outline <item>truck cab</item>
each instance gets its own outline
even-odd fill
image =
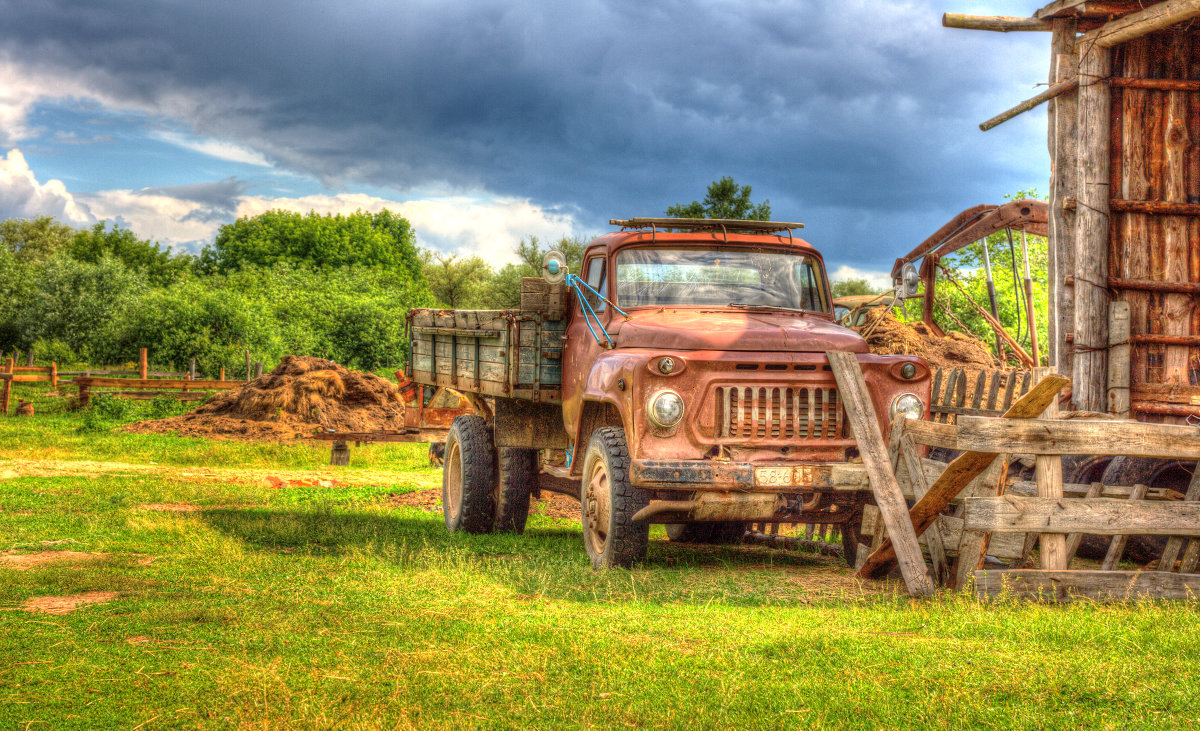
[[[475,431],[491,431],[497,468],[492,485],[494,506],[510,503],[505,490],[554,489],[579,497],[585,547],[595,567],[628,566],[645,556],[650,524],[665,523],[671,540],[697,541],[738,535],[749,522],[839,524],[850,560],[868,490],[839,490],[832,479],[832,466],[857,461],[858,451],[825,353],[848,350],[858,358],[881,431],[896,417],[924,418],[928,406],[929,367],[917,357],[870,355],[861,336],[835,323],[824,263],[816,249],[791,233],[799,224],[752,221],[633,219],[612,221],[622,229],[597,238],[585,250],[580,273],[547,274],[543,315],[561,318],[561,352],[542,349],[527,360],[558,357],[561,369],[557,393],[524,405],[509,397],[493,398],[493,420],[478,415]],[[463,457],[452,428],[446,455],[447,510],[463,503]],[[525,486],[513,486],[507,471],[516,451],[525,450],[518,458]]]

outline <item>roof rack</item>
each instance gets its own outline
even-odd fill
[[[633,218],[629,219],[610,219],[610,225],[619,226],[625,229],[664,228],[697,231],[717,231],[747,233],[774,233],[804,228],[804,223],[729,219],[665,218]]]

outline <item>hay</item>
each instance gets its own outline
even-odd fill
[[[356,432],[404,428],[404,403],[396,384],[374,375],[351,370],[323,358],[286,356],[274,370],[239,388],[217,394],[200,407],[184,415],[160,420],[139,422],[126,427],[127,431],[138,433],[175,433],[186,436],[222,437],[253,440],[307,437],[317,430],[352,431]]]
[[[993,368],[996,364],[986,346],[970,335],[955,331],[948,332],[945,337],[939,337],[923,322],[907,323],[897,320],[893,313],[884,308],[872,308],[866,321],[860,326],[854,328],[857,332],[866,333],[866,340],[871,353],[913,355],[923,358],[934,368],[972,367],[979,368]]]

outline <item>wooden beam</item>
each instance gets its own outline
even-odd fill
[[[1200,283],[1192,282],[1166,282],[1154,280],[1130,279],[1109,277],[1108,286],[1113,289],[1122,290],[1173,292],[1195,295],[1200,295]]]
[[[1130,390],[1131,363],[1130,324],[1130,307],[1126,301],[1115,301],[1110,304],[1109,342],[1110,352],[1108,367],[1107,398],[1108,412],[1120,418],[1128,418],[1130,414],[1131,397]]]
[[[1100,82],[1110,74],[1111,51],[1080,43],[1078,111],[1079,126],[1077,210],[1075,215],[1074,290],[1072,382],[1072,403],[1077,410],[1105,411],[1107,395],[1108,295],[1105,285],[1108,275],[1110,174],[1111,96],[1109,87]]]
[[[1034,17],[1041,19],[1074,18],[1092,18],[1121,15],[1140,10],[1146,0],[1056,0],[1033,13]]]
[[[998,455],[994,452],[965,452],[953,461],[930,487],[929,492],[909,510],[912,525],[917,535],[922,534],[959,493],[965,487],[987,469]],[[1033,418],[1041,414],[1054,400],[1062,389],[1069,384],[1069,380],[1053,374],[1043,379],[1012,405],[1005,415],[1008,419]],[[875,578],[886,574],[895,561],[897,554],[889,539],[885,539],[881,544],[866,560],[857,575],[864,578]]]
[[[1052,31],[1051,24],[1038,18],[1006,16],[986,16],[951,13],[944,13],[942,20],[942,26],[952,28],[1001,32],[1026,31]]]
[[[1002,594],[1022,598],[1043,599],[1060,602],[1078,598],[1106,601],[1125,601],[1133,599],[1161,599],[1182,600],[1200,598],[1200,575],[1131,571],[1063,571],[1008,570],[1004,571],[977,571],[976,576],[976,594],[978,598],[994,597]]]
[[[1084,46],[1094,45],[1100,48],[1108,48],[1128,42],[1142,36],[1174,25],[1200,15],[1200,0],[1168,0],[1150,6],[1140,11],[1132,13],[1086,33],[1080,39],[1080,43]]]
[[[243,385],[243,382],[232,381],[199,380],[191,381],[184,379],[135,379],[88,377],[80,377],[73,380],[77,384],[93,388],[104,388],[108,387],[142,389],[149,388],[172,389],[223,390],[230,389]]]
[[[1124,553],[1128,539],[1128,535],[1118,535],[1111,539],[1109,547],[1101,564],[1101,570],[1115,570]],[[1145,484],[1138,484],[1133,487],[1129,500],[1143,500],[1148,488]],[[1177,537],[1171,537],[1167,542],[1182,540]]]
[[[1200,80],[1118,77],[1108,77],[1107,82],[1112,87],[1171,91],[1200,92]]]
[[[987,131],[1015,117],[1065,93],[1077,90],[1079,85],[1078,77],[1073,77],[1057,83],[1049,87],[1044,91],[1026,100],[982,123],[979,126],[982,131]]]
[[[911,491],[917,500],[929,492],[929,483],[913,440],[908,434],[902,434],[899,441],[899,451],[911,483]],[[925,537],[929,552],[934,575],[940,584],[946,584],[950,577],[950,567],[942,534],[936,523],[930,526]],[[903,419],[901,423],[909,423],[914,420]]]
[[[1038,497],[1060,500],[1064,497],[1062,459],[1060,455],[1036,455],[1035,460],[1035,486]],[[1038,540],[1040,548],[1039,556],[1042,568],[1051,570],[1068,568],[1067,537],[1040,532]],[[1054,399],[1038,418],[1044,423],[1049,419],[1057,419],[1059,407],[1058,401]],[[1041,375],[1052,373],[1052,369],[1039,369]]]
[[[1200,430],[1190,426],[1118,420],[1071,419],[1045,422],[1034,422],[1024,419],[963,416],[958,419],[958,449],[969,451],[1022,452],[1037,455],[1118,455],[1195,460],[1200,459]]]
[[[1135,501],[1106,498],[1083,500],[1005,495],[1006,496],[969,498],[964,501],[964,530],[1014,532],[1034,532],[1057,534],[1081,533],[1095,535],[1137,535],[1200,536],[1200,503],[1186,501],[1164,502]]]
[[[872,402],[856,356],[849,352],[830,351],[827,356],[839,389],[844,408],[870,479],[870,484],[889,536],[894,545],[904,579],[910,593],[914,595],[928,595],[933,593],[934,587],[930,582],[914,528],[909,519],[907,505],[895,477],[886,445],[879,431]]]
[[[1193,217],[1200,216],[1200,204],[1180,202],[1156,201],[1138,201],[1118,199],[1110,200],[1110,209],[1118,212],[1141,213],[1153,215],[1176,216],[1184,216]]]
[[[1169,572],[1173,570],[1174,564],[1183,546],[1183,538],[1173,536],[1169,538],[1160,559],[1158,570]],[[1184,498],[1185,501],[1192,502],[1200,501],[1200,463],[1193,465],[1193,475]],[[1197,544],[1197,541],[1191,541],[1190,544]]]

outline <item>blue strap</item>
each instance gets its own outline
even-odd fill
[[[607,341],[607,347],[612,348],[615,344],[603,326],[594,310],[582,292],[582,287],[587,287],[589,291],[596,292],[591,287],[574,275],[568,274],[566,278],[566,284],[575,289],[587,327],[598,344],[604,345],[596,331],[597,327]],[[593,319],[595,323],[595,329],[592,324]],[[601,300],[608,301],[601,296]]]

